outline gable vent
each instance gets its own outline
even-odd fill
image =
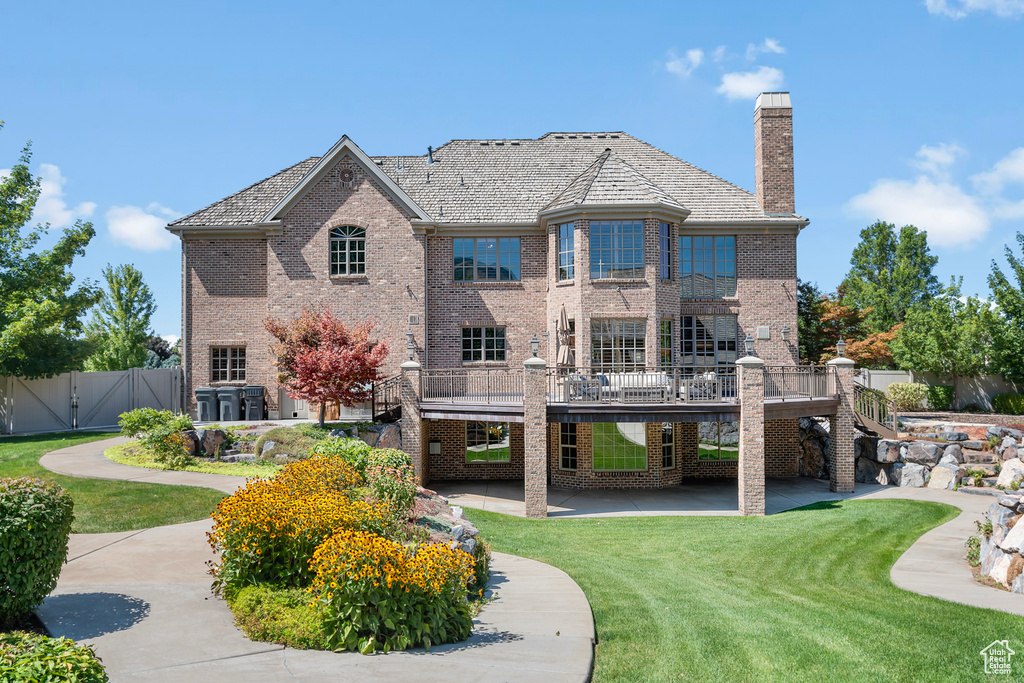
[[[410,314],[408,320],[408,325],[419,325],[419,318],[420,318],[418,314]]]

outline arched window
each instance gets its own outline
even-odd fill
[[[330,259],[331,275],[356,275],[365,273],[365,229],[353,226],[334,227],[330,232]]]

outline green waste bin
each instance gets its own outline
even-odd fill
[[[216,389],[211,387],[198,387],[194,390],[197,403],[197,417],[199,422],[216,422],[219,418],[218,405]]]
[[[246,386],[244,389],[244,395],[246,415],[245,419],[248,421],[262,421],[264,418],[264,398],[265,390],[263,386]]]
[[[243,387],[223,387],[217,389],[217,399],[219,403],[219,417],[220,421],[238,421],[242,419],[241,414],[241,408],[243,393]]]

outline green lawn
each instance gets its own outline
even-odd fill
[[[0,477],[33,477],[55,481],[70,492],[74,501],[74,518],[73,533],[95,533],[133,530],[197,520],[208,516],[225,494],[212,489],[78,478],[55,474],[41,467],[38,462],[40,456],[52,450],[113,437],[115,433],[82,432],[78,433],[58,433],[0,438]]]
[[[527,520],[467,508],[467,513],[496,550],[541,560],[567,571],[585,591],[594,612],[598,637],[594,677],[595,681],[939,681],[986,680],[979,651],[996,639],[1006,639],[1018,653],[1024,652],[1024,618],[964,606],[899,590],[887,578],[891,565],[922,533],[956,516],[955,508],[933,503],[893,500],[826,503],[763,518],[721,517],[673,517]],[[1024,659],[1014,662],[1014,673],[1024,676]]]
[[[194,465],[189,466],[179,471],[184,471],[236,476],[268,478],[273,476],[282,469],[283,465],[242,461],[233,463],[214,461],[197,460]],[[161,470],[173,469],[156,461],[151,451],[135,441],[108,448],[103,454],[106,458],[116,463],[138,467]]]

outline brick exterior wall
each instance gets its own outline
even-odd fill
[[[522,423],[509,422],[510,459],[509,463],[466,463],[466,422],[459,420],[430,420],[425,422],[428,434],[427,441],[440,441],[441,454],[430,456],[429,468],[432,480],[522,479],[524,475],[524,429]]]
[[[795,212],[792,108],[762,108],[758,107],[754,115],[755,145],[755,195],[764,212],[790,214]]]
[[[764,433],[765,469],[765,477],[795,477],[799,475],[799,420],[795,419],[765,420]]]
[[[840,404],[836,414],[830,417],[830,434],[829,445],[831,465],[829,469],[830,473],[830,490],[843,493],[852,493],[854,489],[855,465],[854,442],[855,431],[853,412],[853,397],[855,368],[853,362],[845,357],[828,362],[837,370],[837,386],[840,396]]]
[[[764,374],[761,369],[761,363],[742,364],[739,370],[738,385],[741,411],[739,425],[738,493],[740,513],[746,515],[765,515],[765,431],[764,408]]]
[[[538,358],[531,358],[525,362],[524,391],[524,461],[525,509],[527,517],[547,517],[547,445],[546,364]]]

